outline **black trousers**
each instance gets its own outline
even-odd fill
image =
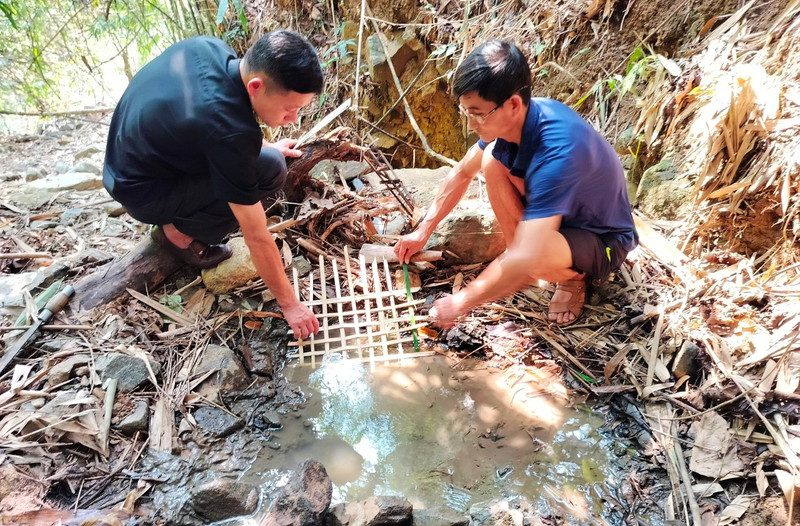
[[[145,204],[126,208],[129,215],[141,222],[156,225],[173,224],[181,232],[207,244],[217,244],[237,228],[238,224],[228,203],[213,196],[211,181],[207,179],[178,179],[168,194]],[[275,148],[263,147],[257,162],[257,168],[261,175],[257,198],[261,200],[273,198],[279,194],[286,180],[287,168],[284,156]]]

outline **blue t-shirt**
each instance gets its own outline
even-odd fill
[[[108,137],[104,169],[104,183],[110,194],[127,206],[138,206],[165,195],[180,179],[206,185],[217,199],[244,205],[255,204],[259,199],[260,176],[256,168],[256,161],[261,150],[262,134],[239,71],[239,60],[233,50],[221,40],[209,37],[195,37],[175,44],[145,66],[134,76],[114,111]]]
[[[520,146],[499,138],[495,141],[493,156],[515,176],[525,178],[525,207],[523,211],[523,220],[562,215],[561,228],[578,228],[602,235],[614,234],[626,250],[631,251],[638,242],[630,207],[623,167],[614,149],[593,127],[571,108],[555,100],[544,98],[532,98],[523,128]],[[479,146],[484,149],[487,143],[479,140]]]

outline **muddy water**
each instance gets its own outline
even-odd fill
[[[283,372],[291,383],[301,386],[308,400],[300,407],[282,407],[281,429],[273,433],[271,441],[242,480],[263,485],[267,494],[286,477],[287,473],[308,457],[323,462],[334,484],[334,502],[357,501],[376,494],[405,495],[417,509],[445,505],[465,513],[472,504],[498,497],[524,496],[537,507],[569,509],[576,515],[568,523],[581,524],[586,514],[602,516],[601,488],[596,487],[612,477],[609,465],[609,445],[596,430],[603,424],[603,415],[584,410],[569,408],[546,397],[513,399],[519,391],[509,387],[509,376],[480,360],[463,360],[452,369],[446,358],[436,356],[408,360],[405,365],[378,365],[373,373],[366,365],[333,357],[315,370],[307,366],[288,365]]]

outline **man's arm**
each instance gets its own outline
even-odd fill
[[[277,246],[267,227],[267,221],[263,207],[260,202],[252,205],[229,204],[241,228],[245,242],[250,251],[251,257],[261,278],[277,300],[284,314],[286,320],[297,337],[305,339],[311,334],[319,331],[319,323],[312,311],[303,305],[295,295],[290,283],[283,270],[283,263]]]
[[[480,171],[482,155],[484,151],[476,144],[471,147],[463,158],[452,168],[443,182],[430,208],[418,226],[415,231],[400,238],[393,249],[400,261],[408,262],[412,256],[423,248],[437,226],[457,204],[463,196],[475,176]]]
[[[571,269],[572,263],[571,251],[564,237],[558,232],[561,222],[561,215],[522,221],[517,228],[513,244],[487,267],[475,280],[455,294],[436,301],[431,312],[435,323],[444,328],[452,326],[457,317],[469,312],[472,308],[497,298],[511,295],[538,279],[556,282],[574,278],[577,273]]]

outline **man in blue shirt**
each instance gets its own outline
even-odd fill
[[[481,138],[448,174],[428,212],[415,231],[401,238],[395,246],[396,255],[404,262],[423,247],[438,224],[457,204],[478,172],[483,171],[489,199],[506,241],[507,250],[487,267],[475,280],[455,294],[436,301],[431,312],[434,322],[443,327],[451,327],[455,319],[481,304],[513,293],[540,280],[556,282],[556,289],[550,303],[548,319],[560,325],[571,324],[581,314],[585,300],[587,279],[604,277],[619,267],[638,242],[628,199],[623,168],[614,150],[606,140],[572,109],[555,100],[530,97],[531,76],[526,57],[513,43],[494,39],[477,47],[457,69],[452,88],[470,128]]]
[[[292,148],[297,142],[288,138],[269,145],[264,139],[257,117],[267,126],[278,127],[296,121],[299,109],[309,104],[324,84],[317,52],[305,38],[291,31],[274,31],[260,38],[240,60],[232,49],[219,39],[199,36],[174,44],[135,74],[113,113],[107,144],[103,178],[106,189],[136,219],[156,226],[151,235],[156,242],[188,264],[201,268],[213,267],[231,255],[231,248],[220,243],[227,234],[240,227],[252,259],[265,284],[275,296],[293,333],[302,339],[319,330],[319,323],[312,311],[298,300],[284,272],[282,259],[270,231],[262,201],[281,191],[287,172],[285,157],[299,157],[303,153]]]

